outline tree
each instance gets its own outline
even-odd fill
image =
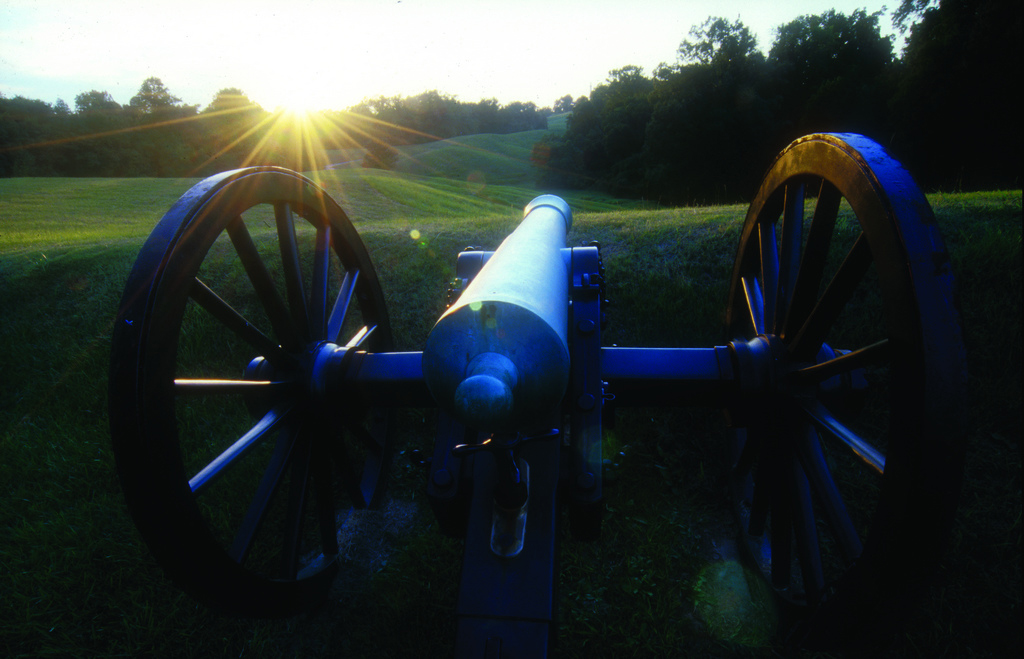
[[[610,71],[606,84],[612,96],[617,98],[628,97],[645,94],[650,91],[650,80],[644,75],[642,66],[628,65],[617,69]]]
[[[183,104],[180,98],[173,96],[158,77],[150,77],[143,82],[138,92],[128,103],[137,125],[145,125],[145,129],[133,134],[134,148],[141,158],[137,174],[162,177],[185,175],[190,171],[194,160],[200,152],[198,145],[202,138],[200,127],[187,125],[180,120],[196,115],[197,107]]]
[[[906,32],[910,24],[918,21],[923,15],[926,9],[932,4],[932,0],[901,0],[900,6],[895,11],[892,20],[893,26],[897,28],[902,35]]]
[[[677,51],[681,62],[675,65],[661,64],[650,79],[640,67],[631,65],[610,71],[608,81],[594,89],[590,97],[576,102],[561,140],[553,146],[545,178],[547,184],[584,186],[595,185],[621,195],[638,196],[669,202],[731,201],[752,194],[764,164],[779,147],[774,129],[774,102],[771,96],[770,71],[749,29],[741,22],[712,17],[692,29]]]
[[[639,183],[642,178],[642,170],[639,160],[644,144],[645,128],[650,116],[651,109],[648,97],[652,89],[652,81],[644,75],[641,66],[628,65],[609,72],[607,80],[592,91],[590,98],[582,97],[575,102],[564,135],[550,144],[550,156],[543,180],[546,185],[577,187],[595,185],[613,190],[620,194],[636,196],[640,194]]]
[[[198,116],[197,129],[198,135],[194,158],[199,163],[195,174],[202,175],[239,167],[249,163],[257,163],[262,144],[265,148],[270,140],[264,140],[266,131],[261,131],[260,127],[268,113],[250,99],[241,89],[231,87],[219,90],[210,103]]]
[[[652,113],[646,132],[644,155],[645,196],[672,203],[723,202],[745,198],[753,193],[764,165],[779,148],[775,123],[776,114],[771,71],[750,30],[739,20],[731,22],[723,18],[709,17],[705,22],[693,28],[678,49],[679,63],[675,66],[662,65],[656,71],[651,99]]]
[[[498,113],[501,126],[499,133],[508,133],[547,128],[547,118],[541,113],[533,102],[513,102],[500,108]]]
[[[572,111],[574,104],[572,96],[567,94],[554,102],[553,109],[554,113],[559,114]]]
[[[129,127],[130,120],[123,108],[105,91],[91,90],[75,96],[75,112],[71,130],[78,139],[68,144],[62,163],[68,176],[118,176],[129,175],[137,169],[132,144],[132,136],[125,132]]]
[[[847,16],[832,9],[818,15],[805,15],[777,28],[775,40],[769,52],[769,59],[777,68],[776,74],[782,99],[782,112],[790,126],[787,137],[793,138],[806,133],[827,130],[853,131],[879,135],[885,133],[888,117],[887,100],[891,95],[891,76],[894,59],[891,37],[882,37],[879,26],[880,11],[869,15],[861,9]]]
[[[231,87],[232,88],[224,88],[218,91],[211,102],[202,112],[209,113],[241,112],[255,110],[261,110],[260,106],[249,99],[245,93],[240,89]]]
[[[893,61],[892,38],[881,36],[878,22],[882,12],[868,14],[860,8],[848,16],[830,9],[822,14],[802,16],[776,29],[776,37],[768,57],[787,67],[785,75],[804,87],[814,87],[824,80],[852,75],[861,78],[877,76]]]
[[[889,107],[898,120],[893,141],[897,155],[907,153],[904,162],[926,185],[970,189],[1010,186],[1019,187],[1021,178],[1021,127],[1017,85],[1021,79],[1022,3],[997,0],[943,0],[936,6],[929,2],[903,2],[914,10],[905,15],[921,17],[912,25],[901,65],[900,86]]]
[[[121,106],[114,100],[108,92],[104,91],[91,90],[80,94],[76,96],[75,101],[76,113],[83,114],[97,112],[107,112],[120,110]]]
[[[653,112],[650,97],[653,88],[653,82],[644,75],[642,67],[629,65],[610,72],[607,85],[602,90],[604,105],[601,118],[604,154],[610,162],[608,181],[616,191],[623,194],[638,195],[642,172],[641,155],[644,149],[646,128]]]
[[[133,109],[147,115],[153,115],[169,109],[191,107],[195,106],[184,106],[181,99],[171,94],[167,88],[158,77],[150,77],[143,82],[137,94],[130,99],[129,106]]]
[[[499,114],[500,108],[500,103],[494,98],[481,100],[472,106],[470,113],[471,119],[475,127],[477,133],[498,133],[501,129]]]
[[[56,161],[54,149],[46,143],[55,137],[54,109],[43,101],[16,96],[10,99],[0,97],[0,143],[4,148],[0,150],[0,176],[43,176],[55,174],[54,165]]]
[[[709,17],[699,26],[692,27],[689,34],[695,41],[685,40],[679,45],[678,56],[683,64],[710,64],[725,68],[731,63],[741,62],[747,59],[759,55],[756,38],[739,19],[731,23],[723,17]]]
[[[447,138],[462,134],[462,127],[464,123],[462,119],[461,105],[455,97],[446,94],[442,94],[436,90],[430,90],[408,99],[405,105],[412,116],[413,123],[406,126],[422,134],[420,140],[429,136],[436,138]]]

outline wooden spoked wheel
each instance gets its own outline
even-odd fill
[[[927,586],[939,563],[956,504],[962,472],[964,441],[966,367],[950,263],[927,202],[907,172],[877,144],[857,134],[819,134],[802,138],[785,149],[770,168],[746,217],[729,293],[727,323],[745,392],[729,410],[734,428],[730,471],[733,503],[748,553],[797,621],[791,640],[812,646],[842,645],[899,623],[914,595]]]
[[[163,218],[144,245],[125,288],[114,330],[110,379],[110,416],[117,468],[131,514],[147,544],[169,576],[195,598],[218,608],[253,616],[287,616],[323,600],[334,576],[346,517],[352,509],[375,505],[382,495],[389,454],[388,418],[382,410],[364,407],[345,386],[345,366],[356,351],[391,351],[392,339],[383,294],[363,243],[340,207],[310,180],[284,169],[259,167],[218,174],[192,187]]]

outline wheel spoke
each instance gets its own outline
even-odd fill
[[[756,278],[743,277],[742,280],[748,311],[755,335],[760,335],[766,333],[764,314],[764,301],[761,292],[760,284]]]
[[[338,554],[337,525],[329,456],[324,453],[321,442],[314,443],[313,476],[316,508],[323,552],[324,557],[332,557]],[[318,432],[324,432],[326,428],[317,428]]]
[[[823,510],[828,524],[837,541],[844,560],[849,564],[860,556],[862,549],[862,544],[858,534],[848,514],[844,503],[825,460],[816,431],[808,425],[798,440],[798,453],[802,467]]]
[[[768,456],[766,461],[772,473],[772,479],[770,483],[771,544],[771,576],[773,585],[778,588],[786,588],[790,586],[792,567],[793,501],[792,482],[788,475],[788,467],[785,456],[775,450]],[[778,442],[771,442],[777,446]]]
[[[310,340],[309,321],[306,306],[300,260],[294,225],[294,219],[290,205],[286,203],[274,204],[275,217],[277,228],[287,295],[293,321],[299,329],[300,335],[305,340]]]
[[[360,348],[368,341],[376,328],[376,325],[372,326],[364,326],[346,343],[346,347],[351,348]]]
[[[236,533],[231,547],[228,552],[230,557],[241,565],[246,558],[273,498],[281,482],[285,470],[289,462],[294,444],[294,433],[286,429],[279,433],[277,442],[260,482],[255,495],[248,508],[242,523]]]
[[[359,276],[359,270],[351,270],[346,272],[328,322],[327,337],[329,341],[336,343],[340,341],[340,336],[349,307]]]
[[[828,332],[834,325],[842,310],[850,299],[866,273],[872,261],[869,247],[865,235],[861,233],[828,286],[788,349],[792,357],[798,361],[811,361],[820,348]]]
[[[890,357],[888,338],[821,363],[795,371],[787,375],[793,385],[820,383],[837,375],[870,365],[877,365],[887,363]]]
[[[268,317],[274,331],[281,340],[284,347],[288,350],[297,350],[301,344],[297,330],[291,319],[287,306],[279,294],[269,273],[245,225],[239,217],[228,225],[228,233],[257,295]]]
[[[793,284],[791,299],[781,334],[784,339],[804,323],[811,311],[818,296],[840,203],[842,198],[836,187],[823,179],[808,233],[808,239],[800,263],[796,280]]]
[[[310,315],[310,326],[311,338],[315,340],[326,338],[327,324],[328,286],[330,271],[331,235],[329,226],[318,227],[316,242],[313,271],[313,277],[309,309]]]
[[[804,183],[793,183],[786,186],[782,230],[780,238],[781,250],[779,265],[778,293],[773,331],[777,333],[782,329],[790,302],[800,263],[800,251],[803,234],[803,219],[805,188]]]
[[[758,225],[761,268],[761,278],[763,301],[764,327],[766,331],[774,329],[775,323],[775,314],[779,282],[779,258],[775,222],[771,220],[762,220]]]
[[[885,463],[885,456],[872,445],[858,436],[833,416],[826,407],[816,400],[803,401],[803,409],[814,425],[819,430],[838,440],[852,450],[857,457],[880,474],[884,473]]]
[[[733,470],[733,478],[740,480],[745,480],[750,474],[757,457],[759,447],[755,445],[757,443],[750,440],[749,433],[744,433],[743,439],[739,440],[738,455],[734,457]]]
[[[820,600],[824,587],[824,577],[821,559],[821,555],[812,503],[810,485],[797,457],[793,455],[790,460],[791,484],[793,488],[794,533],[805,593],[808,603],[814,605]]]
[[[327,445],[330,454],[340,475],[341,483],[348,494],[355,508],[366,508],[369,503],[368,498],[363,493],[361,486],[361,477],[355,466],[342,437],[338,436],[332,439]]]
[[[280,424],[289,414],[293,408],[294,402],[286,401],[279,404],[266,413],[254,426],[189,480],[189,485],[193,493],[198,495],[205,491],[213,481],[223,474],[225,469],[234,463],[254,447]]]
[[[311,460],[311,444],[308,425],[303,423],[293,449],[294,454],[291,464],[287,509],[284,525],[282,541],[282,571],[284,578],[294,579],[298,576],[304,515]]]
[[[375,437],[371,433],[358,423],[354,422],[350,423],[346,423],[346,427],[361,444],[375,456],[382,456],[384,451],[383,440],[379,440]]]
[[[239,313],[235,309],[196,277],[190,290],[190,297],[204,309],[236,335],[272,362],[278,365],[282,365],[293,361],[285,351]]]
[[[750,535],[759,537],[763,535],[767,524],[767,517],[771,500],[767,480],[762,472],[767,470],[758,468],[758,475],[759,479],[755,481],[751,498],[750,519],[747,531]]]
[[[278,396],[295,389],[296,383],[289,381],[267,381],[223,379],[189,379],[182,378],[174,380],[174,395],[200,396],[219,395],[271,395]]]

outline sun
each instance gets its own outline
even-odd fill
[[[307,129],[316,119],[321,113],[320,111],[302,106],[281,106],[276,109],[275,114],[280,118],[281,122],[289,124],[291,128]]]
[[[252,142],[249,153],[244,159],[244,166],[266,164],[276,165],[303,172],[313,172],[325,169],[338,157],[338,150],[358,147],[368,140],[366,122],[353,121],[347,111],[339,109],[337,90],[323,87],[322,79],[314,80],[303,70],[295,70],[289,81],[289,85],[274,85],[280,78],[270,75],[260,84],[255,84],[250,97],[263,111],[258,124],[247,129],[244,133],[232,136],[223,149],[224,153],[247,141]]]
[[[326,168],[331,162],[331,150],[336,149],[339,138],[345,138],[345,127],[333,113],[319,109],[318,105],[300,103],[297,98],[294,102],[279,106],[265,118],[265,132],[250,157],[253,163],[269,159],[280,165],[298,171],[311,172]]]
[[[312,94],[305,94],[300,91],[290,91],[281,99],[276,109],[296,118],[308,117],[315,114],[323,112],[326,108],[323,107],[322,100],[317,98]]]
[[[267,110],[296,116],[317,114],[331,110],[330,93],[316,80],[309,76],[308,72],[298,71],[289,71],[273,78],[278,81],[288,80],[287,84],[272,83],[268,81],[263,81],[256,96],[265,98]]]
[[[346,71],[339,72],[331,69],[321,62],[298,65],[291,59],[284,58],[280,61],[259,62],[260,68],[249,73],[246,77],[243,88],[266,109],[273,112],[286,112],[294,114],[329,114],[343,111],[357,104],[376,86],[373,79],[367,79],[363,73]]]

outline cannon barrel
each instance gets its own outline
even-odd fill
[[[567,336],[569,285],[568,267],[563,252],[571,222],[571,210],[565,201],[551,194],[535,198],[524,208],[524,218],[517,229],[507,237],[458,299],[435,324],[428,337],[422,360],[424,379],[437,404],[465,426],[484,432],[518,432],[539,423],[561,403],[569,379],[570,359]]]

